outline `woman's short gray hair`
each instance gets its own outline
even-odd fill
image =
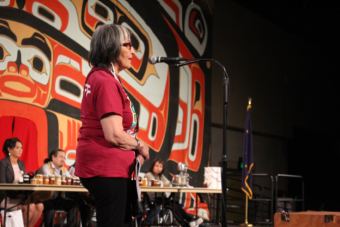
[[[112,24],[107,24],[98,26],[93,34],[90,45],[89,60],[90,65],[97,67],[101,67],[110,68],[112,63],[116,62],[119,56],[121,49],[122,42],[126,39],[130,39],[130,31],[122,25]]]

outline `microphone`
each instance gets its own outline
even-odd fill
[[[162,63],[173,64],[177,64],[183,61],[185,61],[188,59],[177,57],[165,57],[157,56],[153,56],[149,58],[149,62],[152,64]]]

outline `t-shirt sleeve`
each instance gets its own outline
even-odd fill
[[[122,116],[123,110],[123,106],[121,93],[118,87],[114,82],[110,81],[103,80],[98,87],[96,91],[97,94],[95,98],[96,102],[94,106],[95,106],[97,114],[97,117],[100,119],[104,116],[111,113],[113,114],[117,114],[121,116]]]

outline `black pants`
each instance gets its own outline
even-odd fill
[[[148,194],[144,193],[144,202],[149,204],[146,205],[149,209],[145,223],[148,226],[158,223],[155,223],[157,215],[161,213],[161,206],[163,210],[164,209],[168,209],[171,210],[176,220],[180,225],[184,227],[188,227],[190,222],[194,220],[193,216],[185,212],[185,211],[181,205],[172,197],[168,198],[162,197],[155,197],[153,201],[151,201]]]
[[[189,222],[194,220],[193,216],[192,216],[185,212],[185,211],[179,203],[175,201],[171,200],[167,202],[165,206],[166,208],[171,210],[173,213],[175,218],[183,227],[187,227],[189,226]]]
[[[44,209],[43,213],[44,223],[45,226],[49,227],[53,226],[54,219],[54,215],[56,210],[63,210],[67,212],[67,226],[72,227],[80,226],[74,215],[76,213],[77,205],[73,200],[67,199],[63,197],[59,194],[56,198],[44,201]]]
[[[130,226],[131,222],[130,203],[128,193],[129,195],[129,187],[130,179],[120,178],[113,178],[96,177],[92,178],[81,178],[81,182],[88,190],[93,197],[95,203],[97,223],[97,227],[107,227],[111,226],[118,227]]]
[[[88,193],[74,193],[70,192],[72,193],[66,193],[66,198],[72,200],[78,209],[79,209],[82,226],[83,227],[91,227],[91,219],[93,215],[94,211],[94,207],[93,200]],[[78,210],[76,209],[71,208],[71,212],[73,212],[73,216],[77,218],[77,214]]]

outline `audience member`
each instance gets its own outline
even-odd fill
[[[3,147],[3,152],[5,153],[6,157],[0,161],[0,183],[21,183],[23,180],[23,175],[25,172],[25,167],[23,162],[19,159],[23,152],[23,146],[21,141],[18,138],[14,137],[5,140]],[[7,206],[10,211],[19,210],[19,209],[23,210],[23,220],[27,220],[27,204],[25,204],[25,201],[30,201],[30,198],[27,199],[27,195],[16,191],[7,193]],[[29,203],[29,212],[28,223],[25,225],[29,227],[34,227],[36,223],[39,219],[41,215],[44,208],[42,203]],[[4,208],[4,199],[1,203],[1,207]]]
[[[177,221],[184,227],[188,226],[192,227],[197,226],[203,222],[203,218],[194,219],[194,217],[186,213],[180,204],[173,198],[165,198],[153,197],[150,193],[146,195],[145,201],[150,200],[150,210],[145,221],[147,225],[155,224],[155,217],[159,214],[161,210],[160,208],[161,206],[172,211]],[[171,182],[164,176],[165,167],[164,169],[164,161],[160,159],[155,159],[152,164],[149,171],[145,175],[149,182],[155,181],[159,181],[161,186],[171,186]]]
[[[44,226],[53,226],[54,220],[55,210],[65,210],[67,213],[67,226],[71,227],[80,225],[77,222],[75,214],[76,205],[77,205],[73,199],[67,197],[65,193],[61,192],[56,192],[52,194],[50,199],[44,201],[44,210],[43,214],[44,218]],[[45,160],[45,164],[37,171],[37,174],[41,174],[49,176],[62,177],[66,178],[71,176],[65,166],[65,155],[66,157],[65,151],[61,149],[56,149],[58,150],[53,150],[49,153],[49,157]]]

